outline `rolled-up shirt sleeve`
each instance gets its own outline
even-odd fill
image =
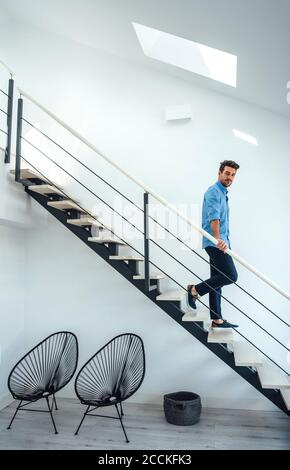
[[[209,223],[214,220],[220,220],[221,216],[221,205],[219,196],[217,192],[218,191],[210,191],[206,196],[206,206],[207,210],[206,210],[208,221]]]

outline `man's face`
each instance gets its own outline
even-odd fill
[[[228,187],[231,185],[234,180],[236,173],[237,170],[226,165],[223,171],[218,173],[219,177],[218,180],[224,185],[222,186]]]

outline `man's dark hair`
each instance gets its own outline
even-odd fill
[[[221,162],[220,163],[219,171],[222,173],[223,172],[225,167],[227,166],[233,168],[237,170],[240,168],[239,164],[231,160],[223,160],[225,161]]]

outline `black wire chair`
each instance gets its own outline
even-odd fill
[[[122,402],[134,394],[142,384],[145,373],[145,355],[143,341],[138,335],[127,333],[115,337],[104,346],[91,358],[86,363],[79,372],[75,380],[75,392],[82,404],[88,405],[75,434],[77,435],[86,416],[99,416],[107,418],[119,419],[127,442],[129,442],[123,422],[122,418],[124,415],[122,406]],[[117,417],[93,414],[96,409],[114,405],[117,412]]]
[[[49,412],[54,428],[55,433],[58,434],[52,412],[54,406],[57,411],[57,406],[55,394],[66,385],[70,381],[74,374],[78,363],[78,342],[76,337],[72,332],[62,331],[50,335],[31,350],[16,364],[10,373],[8,379],[8,387],[14,399],[20,400],[16,410],[7,429],[10,429],[13,422],[19,410],[30,411]],[[45,399],[47,404],[48,410],[44,410],[28,409],[27,406],[31,403],[41,399]],[[52,398],[51,405],[49,399],[50,395]]]

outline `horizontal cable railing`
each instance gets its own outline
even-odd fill
[[[131,175],[121,167],[106,156],[94,145],[50,111],[21,89],[18,88],[20,95],[25,97],[33,103],[40,109],[57,122],[68,131],[92,150],[118,170],[136,184],[141,187],[144,191],[152,196],[162,204],[174,212],[197,231],[209,240],[215,245],[219,242],[211,235],[200,227],[195,224],[184,214],[163,198],[142,182]],[[290,294],[283,289],[251,265],[230,249],[227,249],[227,253],[241,264],[271,287],[289,300],[290,300]]]
[[[14,74],[14,73],[4,62],[0,60],[0,64],[2,67],[3,68],[9,73],[11,78],[13,78]]]
[[[94,175],[116,192],[135,207],[139,210],[143,212],[142,208],[125,195],[86,165],[77,158],[70,152],[49,136],[31,123],[26,119],[22,117],[22,120],[42,135],[59,148],[72,158],[91,173]],[[196,251],[159,222],[154,218],[148,214],[149,218],[161,227],[172,236],[195,254],[201,259],[210,265],[210,262]],[[247,295],[268,311],[270,313],[285,324],[286,326],[290,327],[288,323],[264,304],[252,294],[236,282],[234,284]],[[215,270],[224,276],[224,277],[232,282],[232,280],[218,268],[215,266]],[[54,160],[51,159],[39,149],[35,147],[35,149],[39,151],[50,160],[57,165]],[[24,139],[27,143],[33,146],[33,144],[25,139]],[[80,181],[74,178],[77,182],[81,184]],[[89,189],[83,185],[88,191]],[[154,240],[150,240],[155,244]],[[115,212],[121,216],[117,211]],[[90,192],[95,195],[91,190]]]
[[[60,169],[84,188],[101,201],[128,223],[141,234],[144,235],[144,233],[134,224],[130,221],[114,208],[98,195],[70,173],[61,166],[50,157],[22,136],[22,140],[31,145],[34,149],[38,151],[50,161],[56,165]],[[165,253],[173,259],[180,265],[200,280],[204,282],[212,291],[218,293],[217,289],[212,287],[192,270],[179,260],[171,253],[169,252],[153,239],[149,237],[149,240],[158,247]],[[260,325],[253,319],[249,316],[226,297],[220,293],[221,298],[223,299],[233,307],[245,316],[273,339],[279,343],[283,347],[288,351],[290,350],[264,328]],[[277,319],[278,319],[288,326],[289,326],[286,322],[277,315],[273,313]],[[197,300],[203,304],[199,297]],[[219,272],[223,275],[222,271]],[[80,206],[84,211],[84,208]],[[26,161],[25,158],[21,157]],[[131,249],[133,247],[130,245]]]
[[[238,330],[235,331],[250,344],[253,346],[268,359],[274,364],[283,372],[290,376],[288,372],[266,353],[262,349],[257,346],[243,334]],[[287,347],[251,318],[226,298],[223,295],[222,298],[229,302],[232,306],[236,308],[250,320],[254,323],[285,349],[288,351],[290,351]],[[156,268],[164,274],[171,280],[175,283],[183,290],[186,292],[186,289],[174,278],[163,269],[151,260],[150,264]],[[102,225],[108,230],[115,235],[128,246],[140,255],[143,256],[143,254],[124,239],[117,234],[113,229],[102,222]],[[21,156],[22,159],[27,163],[39,174],[45,178],[50,184],[54,185],[55,183],[52,181],[37,168],[29,161],[25,157]],[[184,265],[180,261],[175,258],[168,252],[166,252],[180,264],[198,278],[202,280],[198,275]],[[76,203],[79,208],[86,212],[93,218],[97,221],[99,220],[86,209],[77,202]],[[127,219],[124,216],[120,215],[123,219],[143,234],[143,232],[135,226]],[[69,199],[73,200],[73,198],[61,189],[61,192]],[[99,196],[95,194],[96,197],[101,200],[114,211],[116,210],[109,205],[109,204],[102,200]],[[198,299],[201,304],[208,309],[210,308],[202,301]],[[57,166],[67,173],[74,179],[76,179],[67,172],[61,167],[57,163]],[[162,249],[164,249],[159,245],[154,240],[150,239],[153,242]],[[217,291],[210,286],[209,286],[212,290]],[[201,330],[204,328],[198,325]],[[85,187],[80,181],[79,183],[84,187]]]
[[[24,157],[22,155],[21,158],[25,161],[42,176],[50,183],[55,186],[55,183],[53,182],[38,169],[29,161]],[[112,229],[107,226],[102,222],[102,224],[105,228],[118,237],[121,241],[125,242],[128,246],[137,252],[142,256],[143,256],[143,254],[137,250],[125,240],[115,233]],[[81,205],[77,202],[74,201],[80,209],[84,211],[90,215],[93,219],[98,220],[94,214],[90,213]],[[61,188],[61,192],[67,197],[71,200],[73,200],[74,199],[65,192]],[[95,196],[110,207],[106,202],[102,200],[99,196],[95,195]],[[122,216],[126,221],[130,223],[124,216]],[[68,173],[64,170],[68,175],[70,173]],[[73,176],[71,178],[75,179]],[[59,168],[62,168],[59,166],[58,164]],[[81,185],[84,187],[86,186]],[[114,210],[113,207],[112,210]]]
[[[133,178],[112,161],[101,154],[98,149],[60,120],[32,98],[21,90],[19,90],[21,95],[25,96],[37,106],[90,148],[129,178],[145,190],[161,203],[161,198],[144,185]],[[93,171],[86,165],[85,165],[59,144],[24,118],[22,116],[21,119],[34,128],[56,145],[62,150],[109,186],[137,208],[143,211],[141,208]],[[20,137],[32,146],[71,177],[92,194],[108,206],[112,210],[125,220],[141,233],[145,234],[127,219],[86,186],[47,155],[22,136]],[[285,349],[289,352],[289,349],[270,333],[225,297],[221,296],[224,299],[245,316]],[[165,201],[164,205],[171,209],[192,226],[209,239],[216,241],[211,235],[193,224],[189,219],[168,203]],[[248,269],[258,276],[282,295],[289,299],[289,294],[284,291],[260,273],[258,274],[248,264]],[[188,271],[195,275],[198,279],[202,280],[199,276],[178,260],[154,240],[150,238],[149,240],[164,251],[168,255],[176,261]],[[285,370],[265,353],[255,345],[245,336],[236,330],[238,334],[245,339],[288,375],[290,375]],[[257,299],[241,287],[238,286],[254,300],[258,302],[278,319],[288,326],[286,322],[264,305]],[[198,253],[173,234],[165,227],[157,221],[151,217],[158,224],[165,230],[172,234],[178,240],[190,249],[196,254]],[[150,263],[159,269],[184,290],[187,291],[184,287],[155,264],[151,260]],[[105,227],[116,235],[123,241],[137,252],[142,255],[138,250],[130,245],[127,241],[115,234],[111,228]],[[198,300],[207,308],[209,308],[199,298]],[[201,259],[210,264],[206,259],[199,255]],[[33,167],[34,166],[23,157],[26,161]],[[209,286],[211,290],[215,291],[217,290]],[[34,168],[41,174],[40,170]],[[222,272],[216,269],[226,277]],[[244,262],[240,263],[245,266]],[[77,203],[80,208],[81,206]]]
[[[265,309],[274,316],[287,326],[290,327],[290,324],[288,323],[278,315],[261,301],[243,287],[237,282],[232,282],[232,280],[229,276],[222,272],[219,268],[215,266],[215,270],[225,278],[228,280],[253,300],[263,307]],[[211,263],[199,253],[178,237],[172,232],[161,224],[155,219],[149,216],[150,218],[160,226],[168,233],[174,237],[175,239],[181,243],[188,249],[198,257],[204,261],[206,263],[211,266]]]
[[[142,211],[144,210],[122,193],[103,178],[82,162],[78,159],[71,153],[54,140],[45,133],[39,129],[31,123],[27,120],[27,119],[23,118],[21,119],[25,122],[50,141],[72,158],[76,161],[91,173],[94,175],[107,185],[112,189],[137,208]]]
[[[84,185],[66,170],[45,154],[42,151],[22,137],[23,140],[33,146],[37,150],[45,156],[68,175],[82,186],[89,191],[96,197],[109,207],[112,211],[116,212],[114,208]],[[281,346],[288,351],[290,350],[282,343],[264,328],[251,318],[242,310],[234,304],[228,299],[225,296],[221,295],[222,298],[241,313],[252,322],[268,335]],[[202,281],[201,277],[193,271],[191,270],[179,260],[177,259],[154,240],[152,239],[148,239],[151,241],[163,251],[167,254],[188,271]],[[143,254],[116,233],[109,227],[104,224],[105,228],[109,230],[127,245],[139,254],[143,256]],[[187,290],[177,281],[169,275],[162,269],[151,261],[149,262],[161,271],[174,282],[178,285],[185,291]],[[137,230],[143,235],[143,232],[122,215],[123,214],[118,213],[119,216]],[[31,166],[39,173],[48,180],[46,176],[42,174],[40,170],[35,167],[32,163],[22,156],[23,160],[27,162]],[[274,361],[273,361],[279,368],[288,374],[288,372],[281,367]],[[77,203],[80,208],[85,211],[88,212],[84,207]],[[239,335],[246,339],[247,339],[243,334],[236,330]],[[265,352],[264,352],[258,348],[257,349],[270,359]],[[61,190],[64,195],[72,199],[68,194]],[[200,299],[198,299],[201,304],[208,308]],[[218,292],[210,286],[209,286],[212,291]],[[95,216],[90,213],[91,216],[96,220]],[[250,340],[247,341],[252,344]]]

